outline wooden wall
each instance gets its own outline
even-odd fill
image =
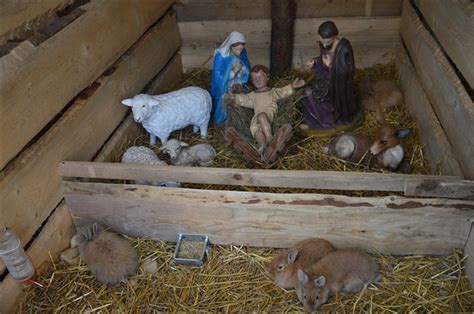
[[[295,45],[293,55],[293,67],[301,67],[304,62],[318,54],[316,43],[317,37],[317,27],[324,21],[328,19],[334,20],[338,26],[341,35],[350,39],[354,47],[357,67],[366,67],[379,63],[385,63],[394,59],[395,49],[399,41],[399,19],[401,12],[402,0],[301,0],[297,2],[297,18],[295,26]],[[238,30],[246,36],[248,53],[252,64],[262,64],[269,65],[271,25],[270,14],[270,0],[243,1],[231,0],[224,1],[212,0],[207,1],[185,0],[176,5],[180,29],[183,39],[183,61],[185,69],[202,66],[211,67],[213,53],[231,31]]]
[[[430,33],[429,25],[424,24],[423,11],[419,14],[411,2],[407,0],[404,3],[400,29],[401,36],[412,61],[421,85],[441,127],[444,131],[455,155],[459,162],[464,178],[474,179],[474,124],[474,104],[469,95],[470,86],[463,83],[458,73],[450,62],[450,55],[445,53],[443,46],[438,45],[437,36],[438,32]],[[460,11],[461,2],[455,1],[451,6],[457,6]],[[465,31],[472,33],[472,29],[468,29],[469,24],[463,26]],[[445,13],[438,12],[441,21]],[[463,65],[459,64],[460,69],[464,69]],[[472,63],[466,66],[472,67]]]
[[[58,16],[53,12],[47,12],[48,18],[33,18],[44,15],[40,5],[25,6],[26,0],[17,6],[9,6],[10,14],[23,15],[25,8],[41,11],[27,17],[45,24],[36,26],[35,31],[12,49],[5,50],[0,59],[0,130],[1,134],[0,183],[0,228],[9,227],[17,233],[36,267],[48,261],[69,245],[70,237],[74,231],[70,214],[62,200],[61,179],[56,168],[61,160],[91,160],[128,115],[130,110],[121,104],[119,100],[138,94],[147,85],[152,93],[167,88],[170,84],[177,81],[182,71],[181,56],[177,53],[181,46],[181,39],[175,14],[170,10],[173,0],[116,1],[94,0],[74,10],[75,17],[41,41],[32,40],[45,34],[42,30],[57,22]],[[22,289],[6,272],[4,265],[0,263],[0,312],[10,312]],[[103,160],[119,150],[115,147],[121,142],[116,138],[96,160]],[[4,25],[2,20],[0,31],[6,34]],[[24,20],[21,27],[25,27],[30,22]],[[11,5],[8,1],[0,6]]]

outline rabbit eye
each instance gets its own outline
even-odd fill
[[[319,296],[316,296],[316,300],[320,299],[319,298]]]
[[[142,105],[142,108],[145,108],[145,105]]]
[[[384,139],[382,142],[383,145],[386,145],[387,143],[386,139],[385,141]]]
[[[280,271],[284,269],[284,265],[279,265],[277,269]]]
[[[305,299],[307,298],[306,295],[303,295],[303,299],[307,300]]]

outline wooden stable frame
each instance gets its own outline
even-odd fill
[[[357,246],[372,251],[388,254],[447,254],[455,247],[463,247],[468,237],[474,216],[474,182],[448,177],[305,171],[295,171],[201,168],[113,164],[114,163],[64,162],[60,165],[61,176],[75,179],[64,183],[64,196],[77,226],[98,221],[131,236],[142,236],[175,241],[179,232],[208,234],[212,243],[278,247],[286,247],[295,241],[314,236],[327,238],[340,247]],[[410,198],[398,196],[378,197],[354,197],[308,193],[267,193],[173,188],[107,183],[77,182],[76,178],[134,180],[156,180],[228,185],[350,190],[374,190],[403,191],[407,195],[438,195],[438,198]],[[447,199],[439,197],[461,197],[469,200]]]

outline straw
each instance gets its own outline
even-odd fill
[[[45,289],[28,288],[17,309],[18,313],[43,311],[54,312],[100,312],[104,313],[123,312],[186,311],[221,312],[225,311],[240,312],[260,311],[273,312],[304,311],[293,289],[281,289],[273,283],[267,272],[268,262],[281,251],[270,249],[212,245],[207,261],[201,268],[190,267],[172,264],[174,244],[143,239],[130,239],[141,255],[141,261],[154,260],[159,264],[157,273],[149,274],[140,271],[125,283],[109,286],[99,284],[83,265],[66,265],[62,263],[57,264],[55,270],[52,266],[38,279],[47,284]],[[443,257],[431,257],[413,256],[401,257],[374,255],[383,277],[381,283],[366,286],[363,291],[355,294],[336,294],[321,310],[335,312],[383,312],[474,311],[474,296],[463,268],[462,250],[454,250],[451,255]]]

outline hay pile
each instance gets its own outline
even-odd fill
[[[140,239],[131,239],[141,254],[143,260],[157,260],[159,267],[155,274],[146,274],[141,270],[126,283],[110,287],[100,284],[91,276],[83,265],[67,266],[63,264],[55,264],[38,280],[45,285],[44,289],[32,288],[25,293],[17,309],[18,313],[45,311],[52,312],[80,312],[90,313],[100,311],[104,313],[119,312],[167,312],[171,311],[240,312],[261,311],[276,312],[303,311],[293,290],[285,290],[274,285],[267,274],[267,264],[278,251],[252,248],[212,246],[209,257],[202,268],[172,265],[174,246],[166,243]],[[336,312],[389,312],[412,311],[420,312],[437,311],[474,311],[474,297],[463,269],[461,251],[454,251],[451,256],[434,258],[415,256],[402,257],[382,256],[375,256],[383,277],[382,283],[368,287],[358,294],[352,295],[337,294],[321,310]]]

